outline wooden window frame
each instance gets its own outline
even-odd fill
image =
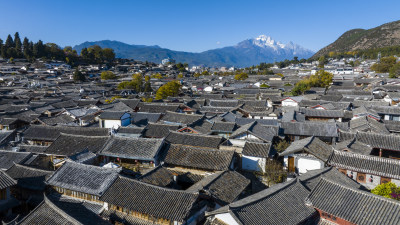
[[[360,173],[358,172],[357,174],[356,181],[360,183],[366,183],[366,180],[367,178],[365,173]],[[358,179],[361,177],[363,177],[363,179]]]

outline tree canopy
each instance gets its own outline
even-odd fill
[[[103,71],[101,74],[101,78],[102,80],[106,80],[117,79],[117,77],[113,72],[109,71]]]
[[[371,193],[382,196],[388,198],[398,200],[400,200],[400,187],[397,187],[394,183],[390,182],[386,183],[384,183],[377,186],[373,189],[372,188]]]
[[[163,85],[157,90],[155,99],[157,100],[164,99],[170,96],[175,96],[179,94],[179,92],[181,85],[178,81],[171,81]]]
[[[85,76],[81,71],[80,72],[78,68],[76,68],[73,75],[73,79],[75,82],[84,81],[85,81]]]
[[[45,44],[40,40],[35,43],[31,41],[26,37],[24,38],[22,42],[18,32],[16,32],[13,39],[11,35],[8,35],[5,44],[0,38],[0,54],[2,58],[24,58],[30,61],[33,61],[40,58],[52,60],[59,60],[64,61],[73,66],[83,63],[109,63],[113,62],[115,58],[115,54],[113,49],[107,48],[102,49],[100,46],[91,46],[91,47],[82,49],[80,57],[78,53],[69,46],[65,47],[64,49],[60,48],[57,44],[53,43],[47,43]]]
[[[329,87],[332,82],[333,76],[333,74],[325,71],[323,70],[319,70],[313,75],[296,83],[295,87],[292,89],[291,94],[295,96],[299,95],[304,94],[304,92],[308,90],[312,87],[321,87],[325,88]]]
[[[379,63],[376,63],[371,66],[371,70],[374,70],[375,72],[382,73],[388,73],[392,67],[396,64],[396,60],[397,60],[394,56],[391,56],[387,57],[383,57],[380,61]]]
[[[242,73],[236,74],[234,78],[236,80],[246,80],[248,78],[248,74],[243,72]]]

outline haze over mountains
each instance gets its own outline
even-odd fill
[[[118,41],[102,40],[104,41],[87,42],[74,46],[74,49],[80,52],[83,48],[98,45],[103,48],[113,48],[118,58],[128,58],[143,61],[148,61],[160,63],[162,59],[169,58],[175,59],[178,62],[185,62],[191,65],[220,66],[229,66],[244,67],[256,65],[262,62],[268,62],[281,61],[287,59],[293,59],[296,55],[299,59],[304,58],[308,58],[312,56],[314,52],[291,42],[284,44],[265,35],[261,35],[256,38],[248,39],[241,42],[234,46],[230,46],[222,48],[214,49],[198,53],[185,52],[181,51],[176,51],[159,47],[161,46],[131,45]]]

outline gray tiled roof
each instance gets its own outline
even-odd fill
[[[309,191],[299,182],[294,179],[284,183],[278,184],[257,193],[216,210],[207,214],[209,215],[227,213],[233,216],[236,221],[240,224],[246,224],[259,225],[272,224],[276,225],[299,224],[312,218],[315,213],[315,210],[305,205],[304,200],[309,195]]]
[[[365,225],[400,224],[400,202],[386,198],[363,191],[351,188],[323,178],[320,181],[307,198],[307,204],[331,215],[349,222],[353,224]]]
[[[61,133],[59,137],[43,152],[45,153],[54,155],[71,156],[81,152],[86,149],[91,152],[97,152],[102,149],[103,146],[109,138],[109,136],[87,136],[67,134]]]
[[[275,136],[278,136],[279,128],[278,126],[263,125],[256,121],[251,123],[243,125],[234,132],[232,134],[229,138],[234,138],[246,133],[251,134],[259,138],[264,141],[269,142],[271,142]]]
[[[217,199],[218,203],[223,205],[228,204],[234,201],[244,190],[250,183],[248,179],[239,173],[235,171],[226,171],[216,174],[218,175],[209,181],[206,177],[192,186],[185,191],[196,191],[203,190],[213,198]],[[208,180],[204,183],[203,180]],[[213,176],[212,174],[208,176]]]
[[[181,127],[178,125],[161,124],[155,123],[149,123],[146,127],[144,131],[144,137],[155,138],[161,138],[166,137],[169,133],[171,131],[175,131],[179,129]]]
[[[53,174],[53,171],[48,171],[30,167],[18,164],[14,164],[11,168],[6,171],[8,175],[10,175],[13,179],[17,180],[17,186],[21,187],[22,188],[34,190],[44,190],[46,186],[45,181],[49,176]]]
[[[400,151],[400,136],[394,135],[390,135],[377,133],[367,132],[357,132],[356,136],[356,140],[360,141],[375,148],[379,148],[389,150],[393,150]]]
[[[246,156],[250,156],[261,157],[265,158],[270,156],[271,147],[271,143],[261,143],[251,142],[247,141],[244,146],[243,149],[242,154]]]
[[[109,133],[108,129],[104,128],[98,128],[80,127],[76,127],[54,126],[45,126],[31,125],[27,130],[23,132],[23,135],[24,139],[29,140],[35,140],[54,141],[60,134],[60,133],[80,135],[95,136],[107,136]]]
[[[119,173],[120,169],[111,169],[88,165],[72,162],[67,161],[47,180],[47,184],[71,190],[89,194],[97,196],[101,196],[117,178]]]
[[[175,123],[185,125],[189,125],[203,118],[204,116],[205,115],[190,114],[178,113],[169,111],[168,110],[164,116],[163,116],[161,120],[167,122],[171,123]]]
[[[282,152],[278,154],[281,156],[285,156],[291,154],[292,154],[303,151],[303,150],[307,144],[309,144],[314,137],[310,137],[302,139],[293,142]]]
[[[124,158],[131,159],[145,160],[154,161],[163,144],[164,139],[151,138],[152,139],[130,137],[126,137],[112,136],[107,141],[102,149],[99,153],[99,155],[103,155],[107,156]]]
[[[164,113],[168,111],[170,111],[174,112],[178,111],[180,105],[178,104],[174,104],[156,103],[141,103],[137,106],[139,107],[139,112],[159,113]]]
[[[395,159],[373,156],[369,156],[352,153],[351,152],[337,151],[335,150],[327,163],[338,168],[346,169],[354,171],[359,172],[376,175],[378,176],[387,177],[400,180],[400,161]]]
[[[284,133],[287,135],[309,136],[326,137],[336,137],[338,136],[337,127],[335,123],[323,122],[282,122],[282,128],[284,129]]]
[[[228,170],[234,156],[234,151],[223,150],[208,148],[203,148],[190,146],[180,145],[170,145],[164,161],[167,164],[173,166],[180,166],[208,170]]]
[[[298,177],[301,183],[309,190],[313,190],[320,180],[321,178],[325,178],[333,181],[337,183],[351,187],[357,189],[362,189],[362,186],[354,180],[343,174],[337,169],[333,167],[325,167],[325,168],[314,170],[310,170]]]
[[[344,111],[342,110],[325,110],[317,109],[301,108],[300,111],[305,114],[306,117],[310,117],[329,118],[343,118],[344,116]]]
[[[174,183],[174,176],[172,172],[166,168],[161,166],[158,166],[138,178],[138,180],[146,183],[151,184],[156,186],[165,187],[169,186]]]
[[[211,128],[212,131],[227,132],[233,132],[237,127],[236,123],[234,122],[215,122]]]
[[[171,131],[167,137],[164,139],[168,142],[174,144],[180,144],[184,145],[195,146],[213,148],[218,148],[220,144],[224,141],[224,138],[220,136],[212,135],[207,135],[193,134],[187,133],[173,132]]]
[[[18,223],[22,225],[39,224],[47,224],[45,225],[56,224],[75,225],[94,224],[105,225],[110,224],[102,219],[95,213],[88,209],[83,203],[78,200],[68,202],[68,201],[49,200],[51,199],[45,197],[43,202],[32,211]]]
[[[4,151],[0,151],[0,169],[6,170],[10,168],[15,164],[13,163],[18,163],[22,164],[29,159],[32,155],[32,153],[26,152],[20,152]]]
[[[303,139],[294,142],[283,152],[278,155],[283,156],[303,151],[305,151],[311,154],[325,162],[328,160],[331,155],[333,151],[333,147],[329,145],[319,139],[320,138],[314,137],[311,137]]]
[[[107,120],[120,120],[122,116],[127,112],[123,111],[105,111],[100,114],[99,118]]]
[[[0,189],[3,189],[16,185],[17,183],[18,182],[11,177],[5,172],[1,170],[0,171]]]
[[[184,222],[189,216],[193,207],[197,200],[198,196],[199,195],[181,191],[163,188],[151,185],[138,181],[122,177],[119,177],[105,193],[100,199],[102,201],[138,212],[148,214],[158,218],[163,218],[175,221]]]

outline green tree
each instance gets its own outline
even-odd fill
[[[151,77],[147,75],[145,77],[145,81],[148,82],[150,81]]]
[[[329,87],[332,82],[333,76],[334,75],[330,73],[323,70],[319,70],[316,74],[312,75],[309,77],[298,82],[293,89],[292,88],[291,94],[295,96],[304,94],[304,92],[308,90],[312,87],[321,87],[325,88]]]
[[[371,193],[382,196],[388,198],[399,200],[400,188],[395,185],[394,183],[390,182],[386,183],[384,183],[377,186],[373,189],[372,188]]]
[[[134,87],[134,89],[136,92],[140,92],[143,91],[143,77],[140,73],[138,74],[133,74],[132,78],[132,82]]]
[[[2,58],[6,58],[6,52],[5,47],[3,43],[3,40],[0,39],[0,55]]]
[[[162,75],[159,73],[155,73],[157,74],[154,74],[150,77],[158,79],[162,79]]]
[[[400,77],[400,62],[398,63],[397,63],[389,69],[389,78],[396,78]]]
[[[103,71],[101,74],[101,78],[102,80],[106,80],[117,79],[117,77],[113,72],[109,71]]]
[[[261,165],[259,165],[260,171],[254,173],[255,175],[260,177],[266,182],[269,187],[273,184],[281,183],[285,181],[287,176],[287,173],[280,162],[276,160],[267,160],[263,169]]]
[[[318,67],[320,68],[324,68],[324,66],[327,62],[328,64],[328,60],[325,56],[321,56],[318,61],[319,61],[319,63]]]
[[[4,45],[7,51],[8,48],[13,48],[15,46],[14,43],[13,39],[12,39],[11,35],[8,35]]]
[[[32,56],[32,50],[30,45],[29,40],[26,36],[23,41],[22,47],[23,49],[23,54],[26,59],[30,59]]]
[[[128,89],[132,90],[136,87],[135,86],[132,81],[124,81],[120,83],[119,83],[117,87],[117,89],[121,90],[124,89]]]
[[[174,96],[178,95],[181,86],[180,83],[177,81],[171,81],[163,85],[157,90],[155,99],[157,100],[164,99],[170,96]]]
[[[261,84],[260,87],[261,88],[269,88],[270,86],[264,83],[265,84]]]
[[[236,75],[235,75],[234,79],[237,80],[246,80],[248,78],[248,74],[244,72],[240,73]]]
[[[110,62],[114,61],[115,57],[115,53],[113,49],[109,48],[105,48],[102,50],[102,54],[104,58],[104,60],[107,60],[105,61]]]
[[[205,71],[202,72],[201,75],[210,75],[210,73],[209,72],[205,70]]]
[[[145,83],[144,88],[144,92],[152,92],[153,91],[151,85],[152,84],[148,81],[146,82]]]
[[[302,80],[296,83],[296,84],[291,91],[291,94],[295,96],[301,95],[305,93],[304,92],[310,89],[311,87],[308,80]]]
[[[383,57],[379,63],[376,63],[371,66],[371,70],[375,70],[373,71],[380,73],[385,73],[389,72],[390,68],[394,66],[396,63],[396,58],[392,56],[388,57]]]
[[[81,82],[85,81],[85,77],[83,73],[81,71],[80,72],[78,68],[76,68],[73,75],[73,78],[75,82]]]
[[[280,153],[287,149],[290,145],[290,143],[285,140],[280,140],[279,142],[274,145],[275,150],[279,153]]]
[[[14,40],[15,48],[18,53],[18,57],[22,57],[22,45],[20,37],[19,38],[19,34],[17,31],[14,36]]]

